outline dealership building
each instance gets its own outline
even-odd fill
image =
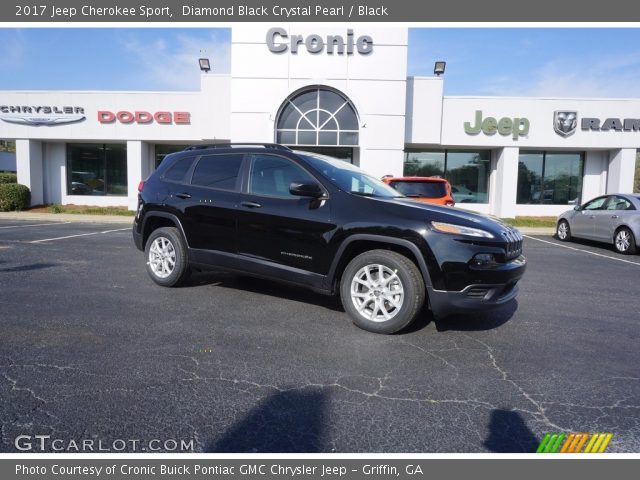
[[[632,192],[637,149],[640,145],[640,99],[624,99],[443,96],[445,76],[407,77],[408,29],[360,25],[327,27],[304,24],[254,25],[232,27],[231,74],[202,73],[199,92],[64,91],[0,91],[0,139],[15,140],[18,180],[31,188],[33,205],[52,203],[136,207],[137,184],[155,169],[164,156],[191,144],[239,142],[274,142],[331,155],[352,162],[376,177],[387,175],[440,175],[450,180],[458,206],[503,217],[558,214],[572,204],[609,192]]]

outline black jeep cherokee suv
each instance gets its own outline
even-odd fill
[[[145,252],[147,271],[156,284],[172,287],[183,283],[192,269],[220,268],[255,276],[308,287],[326,294],[340,294],[344,307],[358,327],[378,333],[391,333],[401,330],[416,318],[426,301],[437,318],[455,312],[471,312],[489,308],[507,302],[517,295],[517,283],[525,271],[526,261],[522,253],[522,236],[518,231],[496,220],[467,211],[415,202],[357,168],[345,162],[272,144],[226,144],[194,146],[166,157],[160,166],[140,187],[138,208],[133,230],[136,247]]]

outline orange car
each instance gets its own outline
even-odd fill
[[[455,202],[452,193],[451,186],[448,181],[440,177],[402,177],[384,176],[382,181],[397,190],[404,195],[411,198],[424,203],[430,203],[450,206],[454,206]]]

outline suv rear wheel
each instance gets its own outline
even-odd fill
[[[418,268],[410,259],[396,252],[385,250],[372,250],[359,255],[348,264],[342,276],[340,290],[343,305],[355,324],[361,328],[372,332],[389,334],[397,332],[413,322],[421,310],[425,299],[425,288],[422,276]]]
[[[184,283],[190,273],[185,245],[179,232],[175,227],[162,227],[152,232],[146,244],[145,251],[147,258],[147,271],[152,280],[159,285],[169,287],[177,287]]]

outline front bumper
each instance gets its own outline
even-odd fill
[[[519,290],[517,283],[522,277],[526,268],[526,260],[523,255],[515,260],[491,271],[488,276],[491,280],[486,283],[475,283],[466,286],[459,291],[445,290],[439,290],[431,286],[426,287],[431,309],[435,318],[443,318],[454,313],[466,313],[489,310],[503,305],[516,297]]]

